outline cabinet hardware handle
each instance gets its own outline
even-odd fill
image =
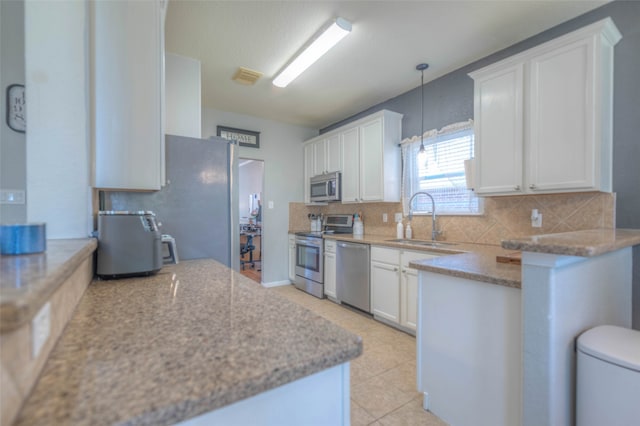
[[[528,187],[531,189],[536,189],[536,185],[534,184],[532,184]]]
[[[520,185],[517,185],[513,188],[516,190],[520,190]]]
[[[397,272],[398,270],[398,268],[394,268],[394,271]]]

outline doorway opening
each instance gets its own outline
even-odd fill
[[[264,161],[245,158],[239,158],[239,206],[238,210],[239,214],[240,234],[240,273],[259,283],[262,283],[262,267],[263,249],[262,238],[264,227],[262,203],[264,184]]]

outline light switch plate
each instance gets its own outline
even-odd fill
[[[387,213],[383,213],[382,218],[383,223],[387,223],[388,221],[388,215]]]
[[[47,340],[50,334],[51,320],[50,316],[51,314],[51,303],[47,302],[32,320],[32,355],[33,359],[36,359]]]
[[[0,191],[0,204],[18,204],[25,205],[25,190],[9,189],[4,189]]]
[[[269,209],[273,209],[274,207],[274,202],[272,201],[268,201],[268,207]]]

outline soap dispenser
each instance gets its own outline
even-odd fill
[[[409,222],[406,227],[405,233],[406,239],[411,239],[412,237],[412,229],[410,223],[411,222]]]
[[[363,234],[363,225],[362,218],[361,214],[356,214],[355,217],[353,224],[353,232],[354,236],[362,236]]]
[[[396,228],[397,229],[396,234],[397,239],[403,239],[404,235],[404,228],[402,222],[403,221],[398,221]]]

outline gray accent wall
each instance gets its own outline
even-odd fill
[[[10,129],[6,122],[6,88],[12,84],[25,84],[25,66],[24,27],[24,1],[9,0],[1,0],[0,5],[0,89],[2,93],[2,102],[0,102],[0,115],[2,122],[0,126],[0,189],[26,190],[26,137],[24,133],[19,133]],[[26,222],[26,204],[1,204],[0,209],[0,221],[4,223],[21,223]]]
[[[613,166],[613,190],[617,193],[616,214],[616,227],[621,228],[631,228],[640,229],[640,81],[640,1],[614,1],[555,27],[425,84],[425,104],[424,123],[425,129],[440,128],[444,125],[473,118],[473,80],[466,74],[470,72],[610,16],[622,34],[622,39],[615,47],[614,75]],[[326,132],[381,109],[389,109],[403,114],[403,138],[420,134],[420,93],[419,89],[420,73],[416,71],[416,88],[323,129],[319,133]],[[640,246],[634,249],[633,321],[634,328],[640,329]],[[427,62],[436,62],[437,58],[420,58]],[[408,68],[417,64],[407,64]]]

